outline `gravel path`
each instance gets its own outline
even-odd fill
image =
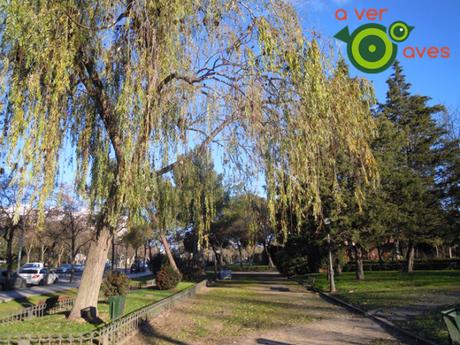
[[[179,345],[218,344],[228,345],[233,344],[250,345],[255,344],[278,345],[292,345],[303,344],[308,345],[385,345],[410,344],[396,339],[377,324],[369,319],[352,313],[341,307],[332,304],[320,298],[317,294],[306,291],[300,286],[289,281],[283,280],[280,276],[271,274],[241,274],[233,277],[237,279],[247,279],[254,280],[249,288],[253,291],[257,291],[257,295],[267,302],[277,300],[290,301],[284,305],[288,308],[298,310],[299,320],[288,326],[284,325],[267,329],[250,329],[242,327],[240,332],[235,335],[227,336],[225,330],[226,317],[222,318],[222,311],[216,310],[214,315],[207,313],[207,319],[199,325],[204,329],[197,332],[197,325],[194,319],[199,306],[206,302],[206,298],[213,299],[217,297],[211,293],[203,292],[151,321],[143,327],[143,331],[135,337],[125,343],[132,345],[175,344]],[[220,289],[216,287],[205,290]],[[228,300],[228,303],[239,303]]]

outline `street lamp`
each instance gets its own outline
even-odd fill
[[[329,228],[328,231],[327,237],[328,249],[328,274],[329,288],[329,292],[332,293],[336,292],[335,282],[334,277],[334,273],[332,259],[331,243],[330,239]],[[330,223],[330,220],[331,219],[327,218],[324,221],[324,223],[327,227]]]

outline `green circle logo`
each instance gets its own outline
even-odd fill
[[[399,43],[405,41],[408,37],[413,28],[404,23],[399,21],[392,24],[387,33],[386,27],[379,24],[366,24],[359,27],[350,35],[348,26],[334,36],[338,39],[347,43],[347,54],[352,64],[358,69],[367,73],[379,73],[384,71],[390,67],[394,62],[397,56],[398,47],[392,40]]]

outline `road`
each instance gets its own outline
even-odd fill
[[[81,277],[77,275],[72,283],[70,283],[68,278],[61,276],[59,278],[59,282],[55,284],[46,286],[33,286],[21,289],[12,290],[8,291],[0,291],[0,303],[7,302],[16,299],[25,298],[36,295],[44,295],[59,292],[78,287],[80,283],[80,279]],[[128,277],[132,279],[140,277],[151,274],[150,272],[145,272],[139,273],[128,274]]]

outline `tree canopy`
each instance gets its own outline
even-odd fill
[[[0,4],[1,141],[5,146],[7,165],[17,164],[20,173],[16,178],[20,187],[32,186],[41,208],[53,191],[58,178],[67,167],[62,159],[76,160],[76,184],[98,214],[96,242],[91,246],[79,293],[71,317],[79,315],[78,309],[97,302],[97,291],[89,285],[99,285],[111,234],[122,214],[130,213],[130,223],[142,209],[153,202],[154,209],[167,209],[175,200],[167,195],[174,171],[186,171],[188,160],[206,154],[209,147],[219,146],[232,168],[245,166],[266,173],[269,200],[268,208],[273,220],[276,212],[284,212],[288,200],[299,220],[312,209],[316,217],[321,215],[320,181],[326,180],[332,185],[334,198],[341,194],[341,182],[336,173],[338,154],[345,155],[354,174],[356,199],[362,199],[361,186],[376,176],[375,164],[368,143],[374,129],[369,107],[374,103],[372,90],[366,81],[334,73],[334,59],[322,53],[317,43],[304,35],[291,6],[284,1],[226,0],[194,0],[62,1],[2,0]]]

